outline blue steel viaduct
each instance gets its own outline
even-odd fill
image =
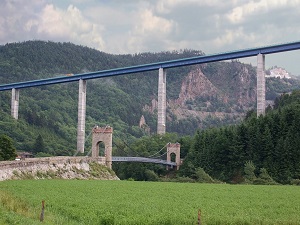
[[[166,130],[165,123],[166,125],[166,70],[170,68],[227,60],[257,56],[257,116],[265,114],[265,59],[265,55],[283,52],[296,50],[300,49],[300,41],[296,42],[282,44],[262,47],[261,47],[216,54],[186,58],[176,60],[160,62],[129,67],[119,68],[79,74],[74,74],[71,76],[65,76],[45,79],[6,84],[0,85],[0,91],[4,91],[11,90],[11,115],[14,119],[18,119],[18,114],[20,89],[40,86],[79,81],[78,115],[77,138],[77,152],[84,153],[85,133],[86,99],[87,80],[92,79],[124,75],[149,71],[158,70],[158,113],[157,134],[164,134]],[[108,156],[106,166],[111,167],[111,161],[138,161],[158,163],[174,166],[179,165],[177,160],[177,163],[155,160],[148,160],[144,158],[136,159],[138,158],[128,157],[127,159],[119,157],[111,157],[111,142],[108,140],[106,149]],[[108,133],[109,139],[112,132],[107,132],[106,129],[98,130],[96,129],[94,133],[99,135]],[[92,156],[97,157],[97,150],[93,150]]]

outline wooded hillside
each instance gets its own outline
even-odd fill
[[[255,109],[256,89],[255,67],[235,61],[230,62],[221,62],[171,69],[167,70],[167,133],[177,132],[178,138],[185,135],[194,135],[197,130],[201,131],[211,127],[218,127],[228,124],[237,124],[241,122],[249,110]],[[44,155],[71,155],[75,153],[76,143],[78,83],[63,84],[24,89],[20,93],[19,120],[12,119],[10,115],[10,107],[11,95],[10,91],[0,92],[0,133],[5,134],[12,138],[18,151],[27,151],[37,153],[42,151]],[[39,41],[28,41],[21,43],[13,43],[0,46],[0,83],[2,84],[81,73],[170,60],[203,55],[202,51],[188,50],[154,53],[139,53],[132,55],[112,55],[82,46],[78,46],[71,43],[59,43]],[[114,152],[121,151],[119,147],[129,145],[141,137],[155,134],[157,120],[155,104],[157,96],[158,71],[92,80],[87,81],[86,153],[90,150],[91,145],[88,136],[95,125],[104,126],[108,124],[114,128]],[[299,89],[299,80],[291,80],[267,79],[267,99],[274,100],[281,93]],[[144,115],[148,129],[139,128],[139,121],[142,115]],[[207,91],[203,92],[198,89],[214,90],[214,93]]]

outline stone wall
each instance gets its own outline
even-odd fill
[[[71,179],[99,179],[114,180],[119,179],[112,170],[108,169],[105,165],[106,161],[105,157],[99,157],[95,158],[89,157],[65,157],[61,156],[61,157],[30,158],[22,160],[14,161],[6,161],[0,162],[0,181],[14,179],[46,179],[50,178]],[[100,171],[98,167],[97,172],[92,171],[91,165],[97,165],[102,166]]]

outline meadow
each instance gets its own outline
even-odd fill
[[[198,224],[198,210],[201,209],[201,224],[218,224],[222,225],[231,224],[264,224],[293,225],[300,224],[300,186],[275,186],[212,184],[186,183],[158,182],[112,181],[86,180],[15,180],[0,182],[0,224],[19,224],[26,225],[41,224],[40,219],[42,200],[45,200],[45,207],[43,224],[120,224],[134,224],[138,225],[149,224],[153,225],[162,224],[169,225]]]

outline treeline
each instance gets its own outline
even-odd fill
[[[256,118],[256,114],[249,115],[244,122],[239,125],[220,128],[214,128],[197,132],[194,138],[194,142],[181,168],[180,174],[191,178],[196,177],[197,168],[201,168],[214,178],[221,181],[233,183],[241,183],[245,181],[245,168],[250,166],[250,164],[254,166],[254,174],[258,177],[262,170],[277,182],[285,184],[289,183],[294,179],[300,179],[300,141],[299,137],[300,133],[300,91],[294,91],[291,95],[285,94],[278,98],[275,102],[274,110],[268,110],[266,115]]]

